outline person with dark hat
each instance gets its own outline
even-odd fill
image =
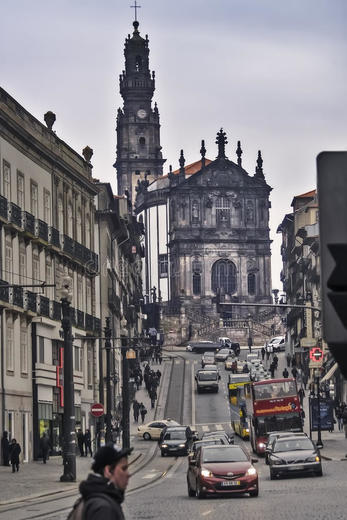
[[[110,444],[100,448],[95,454],[92,466],[93,474],[89,474],[88,478],[80,484],[80,492],[82,496],[83,508],[83,520],[123,520],[125,519],[121,505],[124,499],[124,494],[129,481],[128,456],[134,448],[120,449],[116,445]]]

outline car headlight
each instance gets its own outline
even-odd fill
[[[265,444],[263,442],[259,442],[261,443],[258,443],[258,448],[265,448]]]
[[[185,444],[183,443],[181,444],[179,444],[180,449],[181,448],[184,448],[185,446]]]
[[[166,444],[162,444],[161,446],[162,448],[166,448],[169,446]]]
[[[249,428],[247,428],[245,429],[246,433],[249,433]]]
[[[247,471],[247,473],[245,474],[250,475],[256,475],[257,473],[256,469],[254,467],[250,467]]]
[[[318,456],[310,456],[312,457],[308,457],[306,460],[306,462],[320,462],[320,457]]]
[[[209,470],[205,468],[202,468],[201,471],[201,476],[206,477],[212,477],[212,472]]]
[[[286,463],[281,459],[277,458],[272,458],[271,460],[274,465],[281,465]]]

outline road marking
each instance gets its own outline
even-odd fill
[[[159,475],[161,473],[157,472],[153,472],[149,473],[143,476],[142,479],[152,479]]]
[[[209,430],[209,426],[208,425],[204,425],[203,424],[202,429],[204,432],[208,432]]]
[[[201,516],[205,516],[209,515],[212,511],[213,510],[207,510],[209,511],[205,511],[201,513],[203,515]]]
[[[181,361],[180,360],[176,360],[175,363],[176,364],[181,364]]]
[[[216,430],[223,430],[224,429],[222,425],[220,424],[216,424],[215,426]]]
[[[192,415],[191,419],[192,429],[195,429],[195,421],[196,417],[195,416],[196,412],[195,393],[195,381],[194,366],[192,363],[191,370],[191,377],[192,397]]]

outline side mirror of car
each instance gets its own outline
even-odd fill
[[[251,458],[251,462],[254,463],[258,463],[258,459],[256,458]]]

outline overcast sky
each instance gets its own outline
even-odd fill
[[[293,196],[310,190],[316,186],[315,156],[322,150],[347,150],[347,73],[346,0],[144,0],[139,0],[140,35],[148,34],[150,41],[150,68],[156,72],[156,96],[161,119],[161,138],[166,164],[177,168],[180,148],[184,149],[187,164],[199,159],[200,139],[205,139],[208,159],[216,158],[215,136],[221,125],[228,134],[227,156],[235,161],[236,140],[241,140],[243,151],[243,166],[253,175],[258,148],[262,150],[266,180],[273,187],[271,217],[273,287],[282,288],[279,278],[281,263],[279,251],[280,238],[275,231],[290,207]],[[93,176],[116,187],[114,164],[116,147],[115,120],[117,108],[122,105],[118,84],[118,76],[124,68],[123,50],[125,37],[133,30],[134,11],[130,0],[1,0],[0,62],[1,86],[40,121],[47,110],[52,110],[58,116],[54,128],[58,135],[79,153],[87,144],[93,148]]]

